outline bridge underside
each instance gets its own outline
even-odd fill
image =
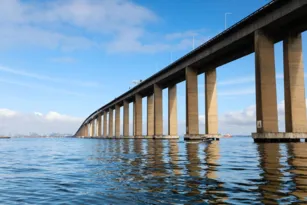
[[[216,75],[216,69],[220,66],[255,52],[256,121],[257,133],[252,134],[255,142],[272,141],[296,141],[307,138],[307,126],[305,96],[304,69],[302,55],[302,40],[301,33],[307,29],[307,1],[295,0],[276,0],[253,14],[172,64],[96,111],[84,122],[77,132],[76,136],[108,138],[138,138],[171,139],[178,138],[177,127],[177,96],[176,85],[181,82],[186,81],[186,130],[185,139],[219,139],[218,130]],[[278,132],[278,122],[276,88],[276,80],[274,53],[274,44],[283,40],[284,61],[285,113],[285,124],[286,132],[282,133]],[[205,73],[205,102],[206,130],[204,134],[199,134],[198,91],[197,76]],[[162,91],[168,87],[168,111],[168,135],[163,136]],[[147,135],[143,137],[142,126],[142,100],[147,97]],[[133,103],[133,137],[129,136],[129,103]],[[124,106],[123,123],[123,130],[124,136],[120,136],[120,106]],[[113,110],[115,110],[115,133],[113,133]],[[103,118],[103,135],[100,129]],[[109,126],[107,131],[107,122]]]

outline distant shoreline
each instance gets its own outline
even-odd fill
[[[0,136],[0,139],[10,139],[12,137],[4,136]]]

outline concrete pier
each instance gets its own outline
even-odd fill
[[[208,70],[205,74],[205,119],[206,121],[205,126],[206,130],[206,134],[213,135],[217,135],[218,133],[218,115],[217,110],[218,112],[217,105],[217,97],[216,76],[216,68]]]
[[[87,137],[90,137],[91,133],[91,130],[90,121],[87,125]]]
[[[198,80],[197,78],[198,74],[196,70],[190,67],[185,68],[186,80],[186,134],[184,138],[184,139],[188,140],[197,139],[200,137],[199,134],[199,126],[198,105]]]
[[[275,71],[274,48],[274,43],[267,34],[261,31],[255,31],[255,57],[256,73],[255,78],[256,86],[256,107],[257,133],[278,132],[278,126],[277,103],[276,84]]]
[[[152,94],[147,97],[147,136],[152,137],[153,139],[154,133],[154,95]]]
[[[177,119],[177,87],[176,85],[172,85],[168,87],[168,135],[170,136],[174,136],[177,138],[179,138],[178,134],[178,130],[177,125],[178,124]]]
[[[141,95],[137,94],[135,95],[134,110],[134,137],[142,136],[142,99]]]
[[[114,137],[113,130],[113,110],[111,107],[109,110],[109,123],[108,136],[109,138],[113,138]]]
[[[304,72],[302,56],[302,43],[301,34],[289,34],[287,38],[283,41],[284,57],[284,82],[285,104],[285,128],[286,132],[278,132],[277,104],[276,95],[275,69],[274,56],[274,43],[269,37],[262,32],[256,32],[255,36],[256,70],[256,91],[257,125],[257,133],[253,133],[252,135],[255,142],[292,142],[307,138],[307,127],[306,108],[305,97],[304,76]]]
[[[163,114],[162,97],[162,89],[159,85],[155,84],[154,87],[154,136],[162,136],[163,134]]]
[[[252,136],[255,142],[299,142],[301,138],[302,139],[307,139],[307,137],[306,133],[302,133],[294,132],[296,133],[280,132],[272,132],[268,133],[252,133]]]
[[[123,134],[126,138],[127,137],[129,136],[129,103],[126,101],[124,101],[123,104],[124,104],[123,111],[124,111],[123,116],[124,120],[123,118]]]
[[[91,133],[90,137],[94,137],[95,135],[95,120],[94,118],[91,122]]]
[[[296,132],[306,133],[307,131],[306,105],[305,98],[304,68],[303,66],[302,43],[302,39],[301,34],[291,34],[283,41],[284,57],[284,81],[285,103],[285,123],[286,132]]]
[[[120,106],[116,105],[115,108],[115,137],[118,138],[120,137]]]
[[[102,114],[100,113],[97,118],[97,136],[100,137],[102,136],[102,123],[101,125],[102,121]]]
[[[106,110],[103,115],[103,120],[104,118],[103,123],[103,137],[106,138],[108,134],[108,129],[107,131],[108,128],[107,127],[108,121],[107,123],[108,118],[108,114]]]

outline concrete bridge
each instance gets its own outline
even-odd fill
[[[178,138],[177,127],[177,103],[176,84],[186,81],[186,130],[185,139],[190,140],[208,138],[219,138],[218,131],[218,126],[216,76],[216,69],[220,66],[255,52],[256,114],[256,122],[257,132],[252,134],[255,141],[296,141],[307,138],[307,124],[305,98],[304,75],[302,52],[302,40],[301,33],[307,29],[307,0],[275,0],[256,11],[239,22],[165,68],[97,110],[88,117],[82,124],[74,136],[79,137],[122,138]],[[274,44],[283,40],[284,64],[285,123],[286,131],[282,133],[278,131],[278,124],[274,50]],[[199,134],[198,93],[198,87],[197,76],[204,73],[205,79],[205,99],[206,135]],[[162,91],[168,87],[168,136],[163,136],[162,101]],[[142,101],[143,97],[147,97],[147,136],[142,136]],[[129,136],[129,103],[133,103],[133,136]],[[123,105],[123,136],[120,136],[120,109]],[[113,133],[113,113],[115,109],[115,133]]]

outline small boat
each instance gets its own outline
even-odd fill
[[[229,134],[226,134],[222,137],[225,138],[231,138],[233,136]]]

